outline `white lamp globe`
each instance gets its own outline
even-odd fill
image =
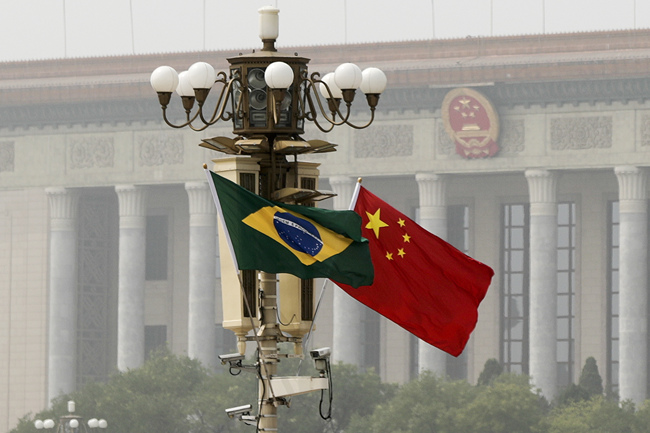
[[[381,94],[385,90],[387,83],[387,79],[385,74],[381,70],[377,68],[371,67],[363,70],[362,75],[362,81],[360,87],[361,91],[365,94]]]
[[[150,78],[150,82],[154,90],[159,93],[164,92],[170,93],[174,91],[178,85],[178,74],[174,68],[167,66],[160,66],[153,71]]]
[[[294,75],[292,68],[287,63],[278,61],[270,64],[265,70],[264,77],[267,86],[272,89],[287,89],[293,83]]]
[[[98,420],[95,418],[91,418],[93,419],[88,420],[88,427],[93,428],[99,427],[98,426]]]
[[[214,85],[216,77],[216,73],[213,67],[209,64],[205,62],[196,62],[188,69],[189,75],[189,79],[191,84],[194,89],[210,89]]]
[[[187,96],[194,97],[195,95],[194,89],[190,81],[189,71],[182,71],[178,76],[179,80],[178,85],[176,89],[177,94],[182,97]]]
[[[107,427],[107,421],[104,419],[100,419],[98,422],[98,427],[102,429],[108,428]]]
[[[43,422],[43,427],[47,429],[53,428],[55,424],[53,420],[52,419],[48,419]]]
[[[340,89],[358,89],[362,81],[362,72],[360,68],[356,65],[352,63],[344,63],[337,67],[334,74],[336,83]]]
[[[330,72],[323,77],[321,81],[325,83],[327,87],[321,83],[319,86],[320,93],[326,98],[330,98],[330,95],[327,89],[328,86],[331,93],[331,97],[338,99],[342,99],[342,91],[337,85],[335,81],[335,73]]]
[[[34,423],[34,427],[37,429],[43,429],[44,425],[43,421],[41,420],[36,420]]]
[[[74,429],[78,428],[79,424],[78,420],[77,419],[73,419],[69,421],[69,426]]]

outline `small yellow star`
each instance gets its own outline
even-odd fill
[[[411,238],[408,234],[404,234],[403,237],[404,242],[409,243]]]
[[[386,252],[386,256],[385,257],[389,260],[393,260],[393,254],[389,252]]]
[[[400,257],[404,258],[405,254],[405,252],[403,248],[399,248],[397,253]]]
[[[400,218],[397,222],[400,227],[404,227],[405,226],[405,222],[404,220]]]
[[[373,230],[376,238],[379,238],[379,232],[380,228],[384,227],[388,227],[388,225],[380,219],[380,209],[379,207],[373,215],[366,211],[367,216],[369,221],[365,228]]]

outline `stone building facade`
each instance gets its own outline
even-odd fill
[[[344,60],[384,69],[390,86],[381,98],[375,123],[366,130],[339,128],[325,137],[339,146],[337,152],[306,159],[320,164],[321,187],[339,193],[326,207],[347,208],[356,178],[362,177],[367,188],[438,235],[495,270],[494,280],[479,310],[479,323],[462,356],[453,359],[419,342],[402,329],[370,312],[328,283],[312,341],[313,346],[332,346],[334,359],[376,369],[384,380],[404,383],[424,369],[475,382],[487,358],[497,358],[507,370],[527,373],[549,399],[577,378],[587,356],[594,356],[608,387],[639,403],[648,396],[648,170],[650,155],[650,30],[626,31],[291,48],[281,50],[311,58],[310,70],[325,73]],[[0,429],[9,430],[23,414],[45,408],[52,397],[115,372],[142,365],[150,349],[164,344],[214,366],[216,354],[234,351],[232,334],[221,327],[219,256],[214,212],[200,166],[220,156],[196,145],[202,138],[231,134],[231,125],[216,125],[202,133],[171,129],[162,122],[156,97],[148,82],[152,69],[166,63],[181,71],[200,59],[223,71],[234,51],[0,63],[0,402]],[[459,87],[477,91],[490,102],[499,119],[498,152],[488,157],[468,158],[458,153],[443,113],[444,97]],[[304,137],[325,138],[313,127]]]

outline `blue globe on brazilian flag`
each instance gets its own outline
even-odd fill
[[[337,211],[272,202],[254,194],[217,174],[206,169],[218,210],[226,226],[239,270],[253,269],[271,273],[287,273],[303,278],[326,278],[355,287],[372,284],[374,272],[367,240],[361,236],[361,217],[353,211]]]

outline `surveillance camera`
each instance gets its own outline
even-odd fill
[[[256,416],[252,415],[242,415],[240,420],[244,422],[244,424],[252,426],[256,425],[257,423],[258,418]]]
[[[313,359],[320,359],[329,358],[329,357],[331,353],[331,349],[328,347],[323,347],[325,348],[321,348],[315,349],[310,351],[310,354]]]
[[[224,409],[230,418],[234,418],[235,416],[248,415],[249,415],[251,410],[252,410],[252,406],[249,404],[245,405]]]
[[[240,362],[244,360],[244,356],[239,353],[230,353],[232,354],[228,354],[220,355],[218,356],[221,361],[222,364],[231,363],[235,363]]]

